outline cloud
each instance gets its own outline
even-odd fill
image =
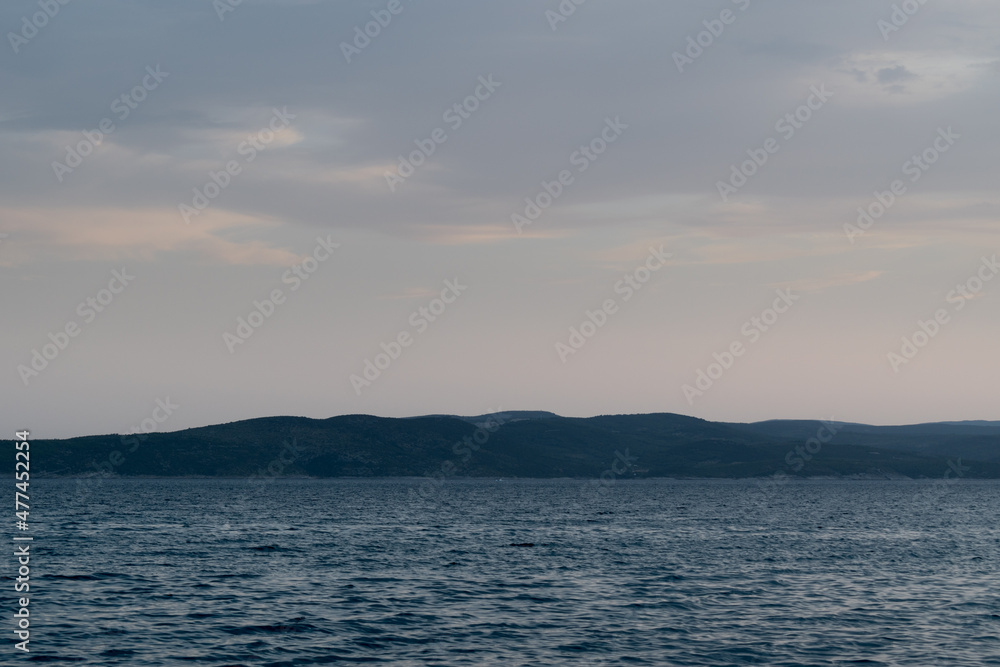
[[[854,285],[877,279],[886,272],[879,270],[870,270],[861,272],[844,273],[823,277],[813,277],[790,282],[773,283],[769,286],[777,288],[788,287],[797,292],[817,292],[832,288]]]
[[[377,298],[383,300],[414,299],[426,299],[435,297],[439,295],[440,291],[422,287],[410,287],[399,292],[377,296]]]
[[[880,69],[876,72],[876,77],[879,82],[884,84],[897,82],[915,78],[917,77],[903,65],[898,65],[894,67],[888,67]]]
[[[280,225],[279,221],[263,219],[222,210],[206,209],[192,225],[185,224],[176,209],[128,208],[0,208],[9,246],[3,256],[8,265],[39,261],[43,259],[103,261],[134,260],[152,260],[166,254],[188,253],[213,263],[247,265],[290,265],[296,261],[297,255],[288,250],[274,247],[250,236]]]
[[[512,225],[482,224],[478,225],[421,225],[415,228],[414,236],[424,242],[437,245],[469,245],[488,244],[523,239],[544,239],[565,238],[572,235],[572,231],[565,229],[533,229],[531,225],[523,227],[519,235]]]
[[[838,102],[854,105],[872,106],[921,104],[959,94],[976,87],[983,77],[990,74],[989,66],[992,61],[960,53],[932,50],[916,51],[866,51],[852,53],[844,57],[834,71],[838,78],[830,84],[840,95]],[[889,96],[904,92],[904,96]]]

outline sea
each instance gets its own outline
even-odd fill
[[[430,665],[787,665],[1000,665],[1000,481],[822,480],[625,480],[608,475],[596,480],[446,479],[38,479],[31,482],[30,528],[30,549],[30,593],[13,593],[16,558],[3,557],[5,645],[0,664],[274,666],[345,664]],[[29,653],[16,649],[14,610],[21,595],[30,595]]]

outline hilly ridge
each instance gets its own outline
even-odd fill
[[[402,418],[349,415],[320,419],[297,417],[267,417],[172,432],[125,436],[109,435],[32,442],[32,472],[37,476],[117,475],[126,476],[283,476],[344,477],[437,475],[479,477],[596,477],[610,469],[621,470],[628,461],[625,477],[758,477],[781,473],[798,476],[856,476],[940,478],[960,459],[967,478],[1000,478],[1000,423],[940,423],[905,426],[876,426],[831,422],[837,431],[827,443],[814,440],[825,422],[804,420],[770,421],[747,424],[715,422],[669,413],[568,418],[541,411],[521,411],[468,417],[442,415]]]

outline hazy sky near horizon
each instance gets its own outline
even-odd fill
[[[129,431],[156,413],[162,431],[269,415],[483,413],[502,409],[543,409],[571,416],[672,411],[710,419],[829,418],[882,424],[1000,417],[997,388],[1000,281],[996,274],[1000,131],[1000,15],[992,2],[721,0],[701,2],[510,0],[502,2],[243,0],[152,2],[13,0],[0,5],[0,264],[3,335],[0,394],[6,426],[47,438]]]

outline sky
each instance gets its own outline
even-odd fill
[[[473,414],[516,409],[549,410],[566,416],[669,411],[723,421],[817,418],[884,424],[998,418],[998,281],[1000,18],[992,2],[721,0],[702,2],[508,0],[501,2],[238,0],[119,1],[11,0],[0,5],[0,308],[2,327],[0,402],[5,429],[30,429],[35,438],[180,429],[263,416]]]

